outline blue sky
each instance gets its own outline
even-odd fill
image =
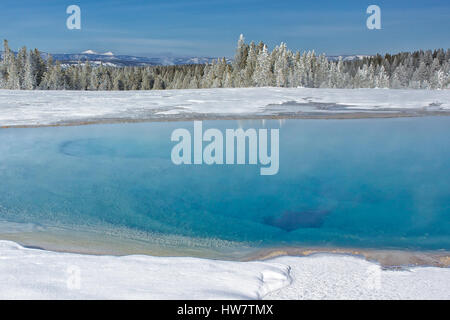
[[[283,41],[292,49],[309,50],[313,49],[320,53],[335,54],[367,54],[450,47],[450,0],[369,1],[304,0],[195,0],[191,1],[171,0],[23,0],[0,0],[0,38],[8,39],[13,50],[23,45],[54,53],[75,53],[90,49],[101,52],[111,51],[115,53],[145,56],[161,54],[209,56],[232,56],[238,36],[242,32],[248,40],[263,41],[272,47]],[[80,6],[82,13],[82,30],[68,30],[66,26],[66,8],[73,4]],[[366,25],[366,9],[371,3],[381,7],[382,30],[367,30]]]

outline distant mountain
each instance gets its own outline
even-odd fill
[[[83,62],[88,61],[93,64],[99,65],[102,64],[108,66],[154,66],[161,65],[165,66],[170,65],[197,64],[202,64],[209,63],[218,58],[214,57],[192,57],[180,56],[182,57],[171,56],[141,57],[126,55],[116,55],[112,52],[98,53],[92,50],[87,50],[83,52],[75,54],[51,54],[54,60],[60,61],[64,65],[71,65],[76,64],[80,61]],[[40,55],[46,60],[50,54],[44,52]],[[0,52],[0,57],[3,57],[3,52]],[[230,62],[232,60],[226,59]]]
[[[211,62],[218,58],[210,57],[173,57],[169,56],[151,57],[139,57],[127,55],[115,55],[111,52],[103,53],[97,53],[91,50],[87,50],[79,54],[51,54],[54,59],[59,61],[63,64],[69,65],[76,64],[80,61],[83,62],[88,61],[94,64],[99,64],[101,63],[108,66],[150,66],[165,65],[163,66],[172,65],[195,64],[203,64]],[[44,54],[44,58],[47,58],[48,54]]]
[[[91,64],[98,65],[102,64],[106,66],[156,66],[160,65],[165,66],[172,65],[195,64],[203,64],[210,63],[218,58],[214,57],[183,57],[169,56],[147,57],[141,57],[126,55],[116,55],[112,52],[98,53],[92,50],[88,50],[77,54],[51,54],[54,60],[59,60],[64,66],[76,64],[80,61],[82,62],[89,61]],[[342,55],[340,56],[327,56],[328,59],[332,61],[337,61],[341,56],[344,61],[350,61],[358,59],[362,59],[365,57],[371,57],[368,55]],[[42,53],[42,58],[47,59],[49,55],[48,53]],[[0,52],[0,57],[3,57],[3,52]],[[226,59],[229,63],[233,60],[230,59]]]

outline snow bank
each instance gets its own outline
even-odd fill
[[[326,114],[356,112],[383,112],[427,111],[450,111],[450,90],[402,90],[380,89],[321,89],[299,88],[232,88],[230,89],[212,89],[190,90],[100,92],[76,91],[22,91],[0,90],[0,126],[46,125],[90,121],[115,120],[137,120],[166,119],[200,115],[214,117],[244,115],[261,115]]]
[[[281,257],[271,261],[291,266],[292,286],[267,294],[264,299],[446,299],[450,299],[450,268],[417,267],[400,270],[384,270],[379,265],[354,256],[317,254],[305,258],[289,257]]]
[[[262,262],[236,262],[220,261],[192,258],[171,258],[133,255],[121,257],[84,255],[52,252],[34,249],[28,249],[9,241],[0,241],[0,299],[259,299],[269,292],[282,288],[290,283],[289,269],[286,265]]]
[[[10,241],[0,241],[0,299],[258,299],[262,298],[275,299],[344,299],[348,298],[363,299],[379,298],[388,299],[450,299],[450,269],[429,267],[398,271],[383,270],[376,264],[356,257],[336,255],[315,255],[307,257],[280,257],[264,262],[235,262],[190,258],[173,258],[142,256],[95,256],[53,252],[24,248]]]

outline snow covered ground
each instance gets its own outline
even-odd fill
[[[305,257],[280,257],[268,261],[236,262],[190,258],[174,258],[143,256],[99,256],[61,253],[25,248],[13,242],[0,240],[0,299],[262,299],[376,299],[450,299],[450,268],[418,267],[402,271],[382,270],[377,264],[352,256],[321,254]]]
[[[333,115],[345,113],[367,112],[376,113],[405,113],[450,112],[450,90],[403,90],[381,89],[320,89],[298,88],[241,88],[237,89],[212,89],[190,90],[100,92],[76,91],[20,91],[0,90],[0,126],[48,125],[87,122],[165,119],[180,119],[192,117],[233,117],[270,116],[274,115],[289,116]]]
[[[306,257],[280,257],[270,261],[290,266],[290,275],[292,279],[292,285],[283,288],[270,293],[263,298],[267,299],[446,299],[450,299],[450,268],[426,267],[415,267],[398,270],[382,269],[379,265],[354,256],[323,254],[318,254]]]
[[[233,262],[210,260],[195,258],[172,258],[145,256],[125,256],[121,257],[84,255],[54,252],[24,248],[12,242],[0,240],[0,299],[222,299],[260,299],[270,292],[289,285],[290,279],[288,266],[276,263],[256,262]]]

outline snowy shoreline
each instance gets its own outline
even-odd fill
[[[261,88],[199,89],[139,91],[25,91],[0,90],[0,127],[21,127],[74,125],[102,123],[207,119],[253,119],[276,118],[338,118],[391,117],[437,115],[450,115],[450,90],[348,89],[274,88],[270,86]]]
[[[248,242],[229,241],[218,239],[189,237],[151,233],[142,234],[127,230],[113,232],[105,226],[99,229],[97,225],[95,229],[78,225],[76,229],[64,227],[46,227],[28,223],[17,223],[0,220],[0,240],[15,242],[26,248],[35,248],[47,251],[79,254],[86,255],[107,255],[116,256],[139,255],[166,257],[188,257],[234,261],[263,261],[286,256],[304,257],[316,254],[334,254],[356,256],[378,264],[384,268],[433,267],[450,267],[450,250],[436,250],[397,248],[381,248],[330,246],[326,247],[316,246],[260,246],[256,243]]]
[[[0,240],[0,299],[7,299],[450,299],[450,268],[424,267],[414,267],[397,270],[386,270],[376,263],[354,256],[335,254],[316,254],[305,257],[284,256],[264,261],[241,262],[181,257],[158,257],[138,255],[122,256],[100,256],[55,252],[25,248],[11,241]]]

